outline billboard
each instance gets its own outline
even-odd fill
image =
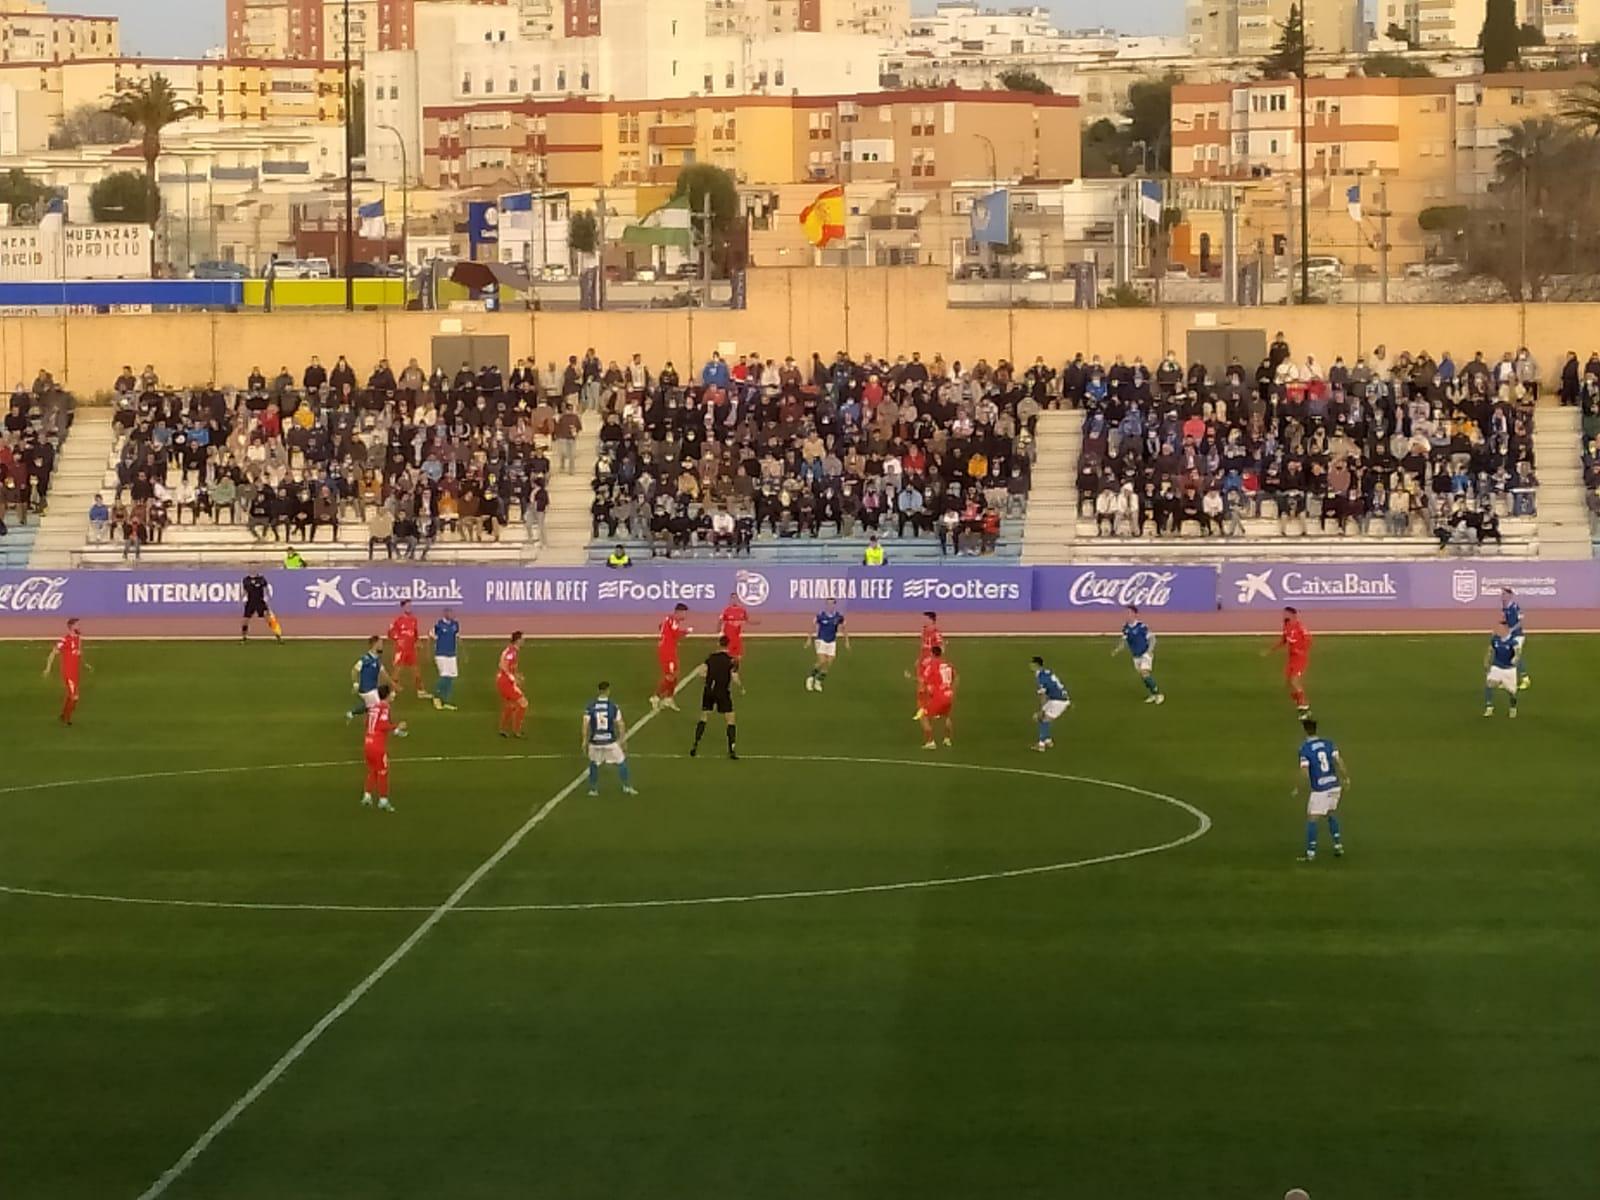
[[[1370,562],[1366,563],[1236,563],[1220,566],[1218,580],[1218,606],[1226,610],[1247,610],[1286,607],[1360,609],[1404,608],[1410,606],[1411,563]]]
[[[58,280],[149,278],[152,230],[146,225],[130,223],[56,226],[54,232],[48,227],[0,227],[0,281],[11,282]]]

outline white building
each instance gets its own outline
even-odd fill
[[[398,183],[402,158],[400,139],[414,178],[421,160],[420,136],[423,108],[511,100],[580,97],[626,100],[773,94],[835,95],[877,91],[884,41],[863,34],[796,32],[755,36],[706,33],[707,0],[607,0],[601,37],[527,39],[519,36],[521,12],[507,5],[435,4],[417,7],[417,49],[369,54],[365,73],[368,171],[376,179]]]

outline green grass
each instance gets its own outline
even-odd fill
[[[909,641],[858,641],[819,697],[800,688],[808,657],[798,638],[754,643],[740,725],[744,761],[682,758],[694,717],[663,713],[633,744],[639,799],[570,797],[468,897],[469,907],[634,901],[857,887],[1081,860],[1182,838],[1194,819],[1157,799],[1053,778],[922,766],[922,760],[1064,773],[1124,783],[1192,801],[1216,822],[1205,838],[1156,855],[975,885],[723,905],[452,913],[224,1133],[166,1194],[174,1198],[587,1197],[1272,1197],[1295,1185],[1324,1197],[1566,1197],[1590,1194],[1600,1171],[1600,855],[1591,697],[1600,657],[1591,638],[1534,637],[1521,719],[1480,719],[1481,638],[1323,638],[1312,669],[1313,701],[1355,777],[1343,808],[1348,858],[1297,866],[1303,818],[1291,796],[1299,732],[1261,640],[1166,639],[1157,658],[1169,704],[1152,709],[1109,639],[1040,643],[1075,695],[1052,756],[1031,755],[1029,641],[956,639],[951,653],[963,676],[956,750],[923,756],[910,716]],[[394,745],[396,817],[360,810],[359,734],[341,720],[352,644],[101,643],[76,728],[59,729],[41,645],[0,644],[1,786],[218,767],[240,771],[0,793],[0,884],[49,890],[235,902],[434,907],[578,771],[578,710],[602,672],[636,721],[654,664],[648,643],[537,643],[524,654],[535,708],[525,744],[494,737],[493,646],[471,643],[457,715],[405,706],[414,736]],[[28,1199],[135,1197],[417,926],[425,912],[284,911],[140,906],[0,895],[0,1194]],[[820,756],[907,760],[907,765],[826,762]]]

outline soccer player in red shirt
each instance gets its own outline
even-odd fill
[[[394,812],[389,798],[389,763],[387,753],[388,734],[404,737],[407,733],[406,722],[393,722],[389,700],[391,689],[386,683],[378,689],[379,702],[367,712],[364,743],[366,773],[361,805],[370,807],[376,798],[379,811]]]
[[[677,711],[679,707],[675,699],[679,673],[679,642],[692,631],[686,617],[688,605],[680,603],[662,621],[659,627],[658,660],[661,676],[657,689],[651,700],[653,710],[665,707]]]
[[[524,738],[523,726],[529,706],[523,687],[523,678],[519,670],[519,657],[523,635],[521,631],[514,631],[500,655],[496,682],[501,701],[501,712],[499,724],[499,736]]]
[[[752,622],[748,611],[740,602],[737,594],[733,594],[720,614],[718,626],[719,638],[727,637],[726,650],[737,666],[742,664],[743,651],[742,640],[744,627]]]
[[[80,668],[89,666],[82,660],[82,639],[78,629],[79,622],[78,618],[69,618],[66,632],[52,647],[42,674],[47,677],[59,657],[61,667],[61,676],[65,694],[64,703],[59,716],[61,723],[70,726],[80,695]]]
[[[403,687],[404,674],[409,669],[417,698],[428,699],[430,694],[424,689],[423,679],[417,656],[417,649],[420,636],[417,617],[412,613],[409,600],[401,600],[400,610],[387,631],[387,637],[394,645],[393,679],[396,689]]]
[[[926,693],[923,683],[925,670],[936,648],[942,651],[944,640],[938,626],[938,618],[936,613],[932,611],[923,612],[924,623],[921,633],[919,653],[914,673],[908,673],[908,678],[914,678],[917,682],[917,708],[913,720],[921,721],[926,711]]]
[[[923,750],[936,750],[934,721],[940,719],[945,723],[943,743],[947,748],[953,744],[953,708],[957,679],[953,666],[944,659],[942,645],[934,645],[919,673],[919,689],[923,697],[924,711],[920,718],[925,738]]]
[[[1310,709],[1303,683],[1303,678],[1308,668],[1312,636],[1300,621],[1296,609],[1292,607],[1285,607],[1282,630],[1279,640],[1262,653],[1270,653],[1281,647],[1286,648],[1285,678],[1289,693],[1302,719],[1309,714]]]

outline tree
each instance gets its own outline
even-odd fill
[[[1392,21],[1385,30],[1385,38],[1391,41],[1404,43],[1409,49],[1417,49],[1416,43],[1412,38],[1408,31]]]
[[[1480,34],[1479,42],[1485,73],[1500,73],[1517,66],[1519,61],[1518,29],[1515,12],[1515,0],[1487,0],[1486,15]]]
[[[1410,59],[1398,54],[1381,52],[1367,55],[1362,62],[1363,74],[1369,78],[1413,78],[1432,77],[1433,73],[1426,63]]]
[[[1012,68],[1001,73],[997,79],[1006,90],[1039,94],[1054,94],[1054,89],[1032,71],[1020,68]]]
[[[1506,189],[1525,190],[1531,205],[1542,210],[1549,201],[1551,189],[1558,177],[1574,166],[1568,153],[1572,142],[1571,131],[1550,117],[1536,117],[1520,121],[1508,128],[1497,150],[1495,164],[1497,184]]]
[[[10,206],[13,224],[35,223],[42,214],[46,202],[53,194],[52,189],[26,175],[19,169],[14,168],[0,176],[0,204]]]
[[[93,105],[80,105],[64,115],[49,139],[49,149],[72,149],[87,145],[121,145],[134,139],[134,129],[127,121]]]
[[[1260,63],[1260,69],[1264,78],[1274,80],[1291,79],[1304,79],[1306,72],[1307,47],[1303,13],[1299,4],[1291,4],[1286,20],[1279,26],[1278,40],[1269,56]]]
[[[1170,75],[1159,79],[1141,80],[1130,85],[1127,101],[1121,112],[1127,119],[1128,144],[1141,143],[1155,152],[1157,171],[1170,170],[1171,148],[1171,101],[1174,78]]]
[[[204,114],[203,106],[179,96],[168,79],[162,73],[156,73],[118,93],[106,107],[107,112],[126,121],[139,131],[147,186],[153,197],[148,212],[155,213],[159,208],[156,168],[161,151],[162,132],[167,126]],[[151,238],[151,270],[153,276],[156,266],[156,238]],[[154,234],[156,217],[150,216],[150,226]]]
[[[152,192],[145,178],[138,172],[130,170],[113,173],[103,178],[94,185],[90,194],[90,204],[95,220],[101,222],[132,222],[154,224],[160,216],[160,197],[158,192]]]
[[[678,176],[673,198],[688,197],[691,209],[697,222],[704,210],[705,200],[709,194],[711,205],[711,231],[714,242],[725,239],[737,217],[738,199],[735,181],[730,173],[711,164],[697,163],[684,168]]]
[[[1085,178],[1111,178],[1127,175],[1130,156],[1129,139],[1124,131],[1108,118],[1100,118],[1083,129],[1080,136],[1081,154],[1081,169]]]
[[[593,210],[584,210],[572,214],[569,219],[568,238],[569,246],[574,253],[581,255],[592,255],[597,251],[599,236],[598,223]]]
[[[365,88],[352,83],[350,139],[350,153],[352,158],[363,157],[366,153],[365,98]]]
[[[1563,95],[1560,116],[1577,127],[1580,132],[1592,138],[1600,137],[1600,77],[1578,85]]]

